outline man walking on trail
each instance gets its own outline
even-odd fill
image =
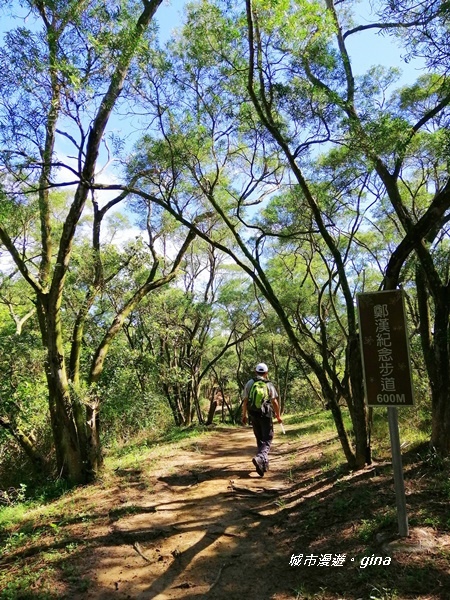
[[[247,423],[247,413],[250,415],[257,444],[257,454],[252,460],[257,473],[262,477],[269,467],[269,461],[268,457],[274,434],[272,417],[274,412],[278,422],[282,423],[278,400],[278,394],[274,385],[268,378],[268,366],[264,363],[260,363],[255,368],[256,376],[247,382],[244,389],[243,396],[242,421],[244,425]]]

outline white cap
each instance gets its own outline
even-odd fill
[[[268,368],[266,364],[264,363],[260,363],[256,366],[255,370],[256,372],[261,373],[266,373],[268,372]]]

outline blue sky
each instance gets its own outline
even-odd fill
[[[388,67],[399,67],[403,72],[400,82],[404,83],[413,82],[419,75],[424,63],[418,62],[405,63],[402,59],[403,49],[397,44],[385,33],[379,33],[374,30],[369,30],[349,36],[346,42],[352,58],[352,65],[356,74],[364,74],[371,66],[380,65]],[[183,7],[187,4],[187,0],[171,0],[162,4],[156,15],[160,28],[161,39],[164,40],[169,38],[172,31],[182,24],[183,12]],[[355,10],[358,15],[358,24],[366,24],[378,20],[371,16],[370,0],[364,0],[355,3]]]
[[[363,31],[347,38],[347,45],[351,55],[353,68],[356,74],[363,74],[370,66],[377,65],[400,67],[403,72],[400,82],[405,83],[414,81],[417,77],[423,64],[419,62],[405,63],[401,57],[403,53],[401,48],[393,42],[387,34],[374,31]],[[165,41],[169,38],[173,30],[182,25],[183,9],[188,0],[165,0],[157,11],[156,16],[160,29],[161,40]],[[355,9],[360,16],[360,24],[368,23],[373,20],[370,13],[370,0],[364,0],[355,3]],[[22,24],[22,20],[8,18],[2,10],[0,22],[0,36],[9,29]],[[24,17],[28,12],[21,8],[18,12]]]

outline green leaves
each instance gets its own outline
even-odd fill
[[[323,3],[309,0],[297,0],[293,2],[289,0],[273,0],[268,3],[263,0],[255,0],[252,4],[253,10],[258,22],[259,27],[270,36],[276,36],[286,44],[293,44],[296,51],[302,50],[308,52],[310,47],[314,46],[316,40],[322,36],[329,37],[334,31],[333,22]]]

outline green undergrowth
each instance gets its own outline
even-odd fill
[[[100,476],[101,481],[109,474],[118,468],[130,467],[135,463],[141,463],[150,451],[155,457],[163,456],[170,451],[182,446],[211,433],[219,427],[194,426],[186,427],[173,427],[162,433],[148,432],[147,434],[141,432],[135,438],[128,440],[123,440],[106,449],[105,456],[104,468]],[[63,480],[57,479],[40,486],[29,487],[25,484],[21,484],[23,491],[21,501],[16,501],[6,506],[0,507],[0,528],[6,524],[18,522],[28,510],[51,503],[72,491],[70,486]]]
[[[70,529],[75,524],[88,536],[91,524],[100,522],[106,518],[110,521],[141,511],[140,507],[129,504],[107,514],[103,514],[91,499],[116,486],[118,481],[140,477],[142,464],[151,455],[154,462],[162,459],[178,448],[185,446],[213,432],[212,428],[192,426],[183,428],[172,428],[162,434],[154,435],[153,431],[146,435],[139,434],[136,438],[109,448],[106,454],[104,468],[97,482],[89,486],[70,487],[61,480],[54,481],[32,491],[30,497],[0,508],[0,600],[51,600],[64,597],[64,592],[55,590],[54,586],[43,582],[63,579],[70,587],[72,593],[87,591],[88,585],[80,573],[70,567],[70,556],[80,551],[84,539],[74,539]],[[14,560],[14,556],[33,555],[40,544],[53,549],[39,553],[39,559],[33,562],[32,568],[25,559],[23,566],[20,559]]]
[[[156,431],[142,432],[133,439],[121,440],[108,448],[106,452],[106,463],[110,465],[122,460],[127,461],[133,460],[133,456],[141,456],[142,453],[159,448],[163,452],[165,448],[179,444],[183,444],[187,441],[201,437],[212,432],[214,428],[200,425],[192,425],[185,427],[171,427],[162,433]]]

